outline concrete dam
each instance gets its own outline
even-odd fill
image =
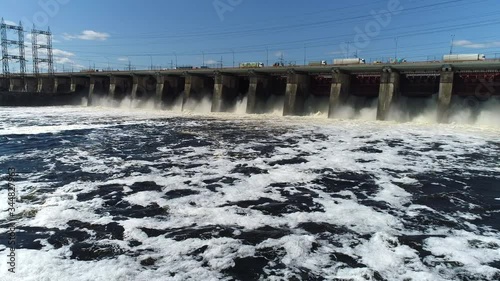
[[[103,97],[118,101],[127,98],[134,100],[154,100],[159,109],[172,107],[175,101],[182,100],[182,109],[191,101],[211,100],[211,112],[230,112],[241,97],[247,97],[246,113],[253,114],[264,113],[268,110],[268,102],[273,99],[283,101],[283,115],[304,115],[320,109],[328,112],[329,118],[335,118],[337,111],[343,106],[350,104],[357,108],[362,108],[373,102],[377,103],[377,120],[387,120],[392,107],[404,100],[409,111],[424,99],[435,96],[438,122],[448,122],[452,100],[456,98],[468,98],[483,102],[499,98],[500,76],[500,63],[491,61],[449,63],[437,62],[390,64],[373,64],[334,66],[305,66],[283,67],[203,69],[148,71],[120,71],[98,72],[91,71],[81,72],[29,75],[12,75],[0,77],[0,105],[30,105],[30,101],[44,101],[50,105],[62,104],[73,98],[86,98],[89,106],[97,99]]]

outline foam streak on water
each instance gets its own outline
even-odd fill
[[[281,117],[269,115],[190,114],[160,111],[145,108],[141,110],[73,107],[53,108],[0,108],[0,167],[16,167],[20,174],[16,182],[18,195],[16,223],[19,243],[17,273],[8,280],[376,280],[500,280],[500,204],[497,187],[500,181],[500,131],[491,127],[362,121],[339,121],[310,117]],[[3,277],[7,271],[6,256],[6,235],[9,216],[2,202],[0,215],[0,271]],[[3,176],[0,188],[0,201],[7,202],[7,182]]]

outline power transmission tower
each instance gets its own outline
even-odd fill
[[[0,25],[1,33],[2,59],[3,71],[4,75],[10,75],[9,60],[13,59],[18,61],[20,65],[20,73],[22,77],[26,72],[25,45],[24,44],[24,32],[23,27],[21,21],[18,26],[14,25],[10,25],[5,23],[3,17]],[[19,55],[9,55],[8,50],[8,45],[18,45]],[[9,40],[7,34],[7,30],[12,30],[17,31],[18,35],[18,40]]]
[[[39,63],[47,63],[48,67],[48,71],[49,75],[54,75],[53,55],[52,38],[52,34],[49,27],[47,31],[37,30],[33,24],[33,28],[31,33],[32,37],[32,43],[33,65],[33,71],[37,76],[39,73]],[[38,49],[46,49],[47,53],[47,58],[40,58],[39,56]],[[38,44],[38,36],[40,35],[46,37],[46,44]]]

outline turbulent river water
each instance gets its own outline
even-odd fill
[[[65,107],[13,108],[0,108],[0,165],[2,177],[0,191],[0,280],[319,280],[500,280],[500,127],[447,124],[379,122],[356,120],[330,120],[320,117],[281,117],[269,115],[208,114],[201,115],[149,110],[128,110],[99,107]],[[16,188],[15,215],[8,213],[8,167],[14,167],[17,173],[12,184]],[[9,272],[9,232],[11,227],[16,228],[15,273]]]

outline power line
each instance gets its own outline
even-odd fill
[[[190,33],[164,34],[155,35],[153,34],[147,36],[148,39],[169,39],[169,40],[182,38],[187,39],[193,39],[198,41],[206,37],[214,39],[221,38],[226,38],[230,35],[232,39],[236,36],[248,36],[254,34],[258,34],[260,35],[267,31],[267,32],[272,33],[289,30],[297,31],[299,28],[316,27],[319,25],[324,25],[336,23],[347,23],[353,20],[367,20],[372,19],[373,15],[369,14],[354,16],[335,19],[331,19],[331,15],[328,20],[323,20],[310,23],[300,24],[285,25],[269,27],[235,30],[223,32],[204,32]],[[436,3],[403,9],[405,10],[401,13],[406,15],[416,11],[420,12],[424,11],[428,10],[443,9],[441,6],[454,7],[466,5],[476,4],[480,2],[484,2],[486,0],[478,0],[474,2],[463,0],[449,0],[444,2]],[[139,37],[135,36],[115,36],[113,40],[122,39],[135,39]],[[104,44],[103,46],[122,46],[122,44]],[[459,3],[464,3],[459,5],[449,5],[452,4],[457,4]]]

